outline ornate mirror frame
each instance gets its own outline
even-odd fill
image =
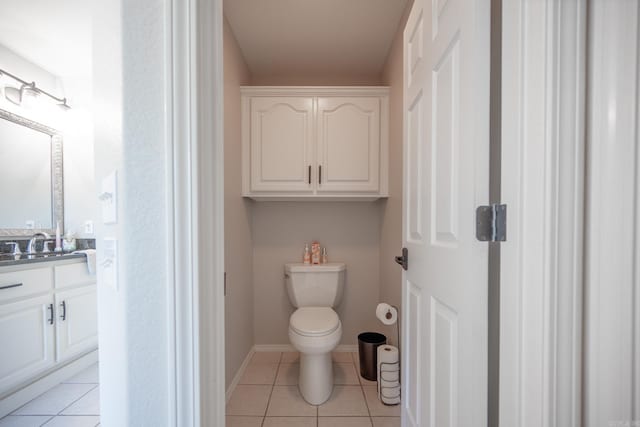
[[[48,135],[51,137],[51,148],[50,152],[51,164],[51,196],[52,204],[51,208],[52,220],[52,228],[30,229],[14,229],[0,228],[0,239],[7,237],[16,237],[31,236],[37,232],[45,232],[52,235],[56,232],[55,224],[60,223],[61,233],[64,233],[64,200],[63,177],[63,139],[61,133],[57,130],[2,109],[0,109],[0,118]]]

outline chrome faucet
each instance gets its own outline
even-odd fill
[[[36,232],[32,237],[29,242],[27,246],[27,253],[31,255],[31,254],[35,254],[37,253],[36,246],[35,246],[39,236],[46,240],[52,238],[45,232]]]

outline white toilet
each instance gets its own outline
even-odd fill
[[[330,263],[318,265],[295,264],[285,264],[285,277],[287,290],[291,303],[298,309],[290,316],[289,331],[290,342],[300,353],[300,365],[299,388],[304,399],[310,404],[318,405],[324,402],[330,397],[333,387],[333,377],[331,351],[339,344],[342,333],[342,326],[337,313],[333,310],[341,301],[344,288],[346,265],[342,263]]]

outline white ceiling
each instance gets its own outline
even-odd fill
[[[62,77],[87,77],[91,72],[91,6],[92,2],[85,0],[2,0],[2,13],[0,13],[0,43],[16,53],[52,73]]]
[[[253,74],[270,75],[314,73],[320,72],[334,75],[342,73],[351,74],[369,74],[381,72],[406,4],[408,0],[224,0],[224,12],[242,51],[248,66]]]

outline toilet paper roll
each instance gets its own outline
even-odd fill
[[[376,316],[383,324],[387,325],[391,325],[396,323],[398,315],[397,310],[392,306],[388,304],[384,303],[379,303],[376,309]]]
[[[378,395],[380,396],[382,388],[393,387],[399,387],[399,352],[397,347],[389,345],[382,345],[377,348]]]

